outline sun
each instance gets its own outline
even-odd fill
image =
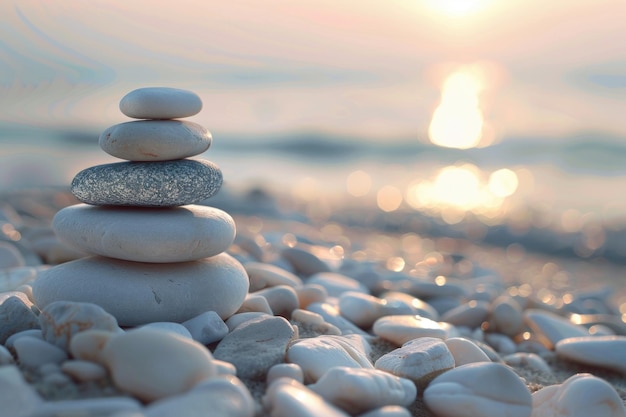
[[[431,0],[429,3],[429,7],[442,13],[455,16],[461,16],[476,12],[484,8],[490,0]]]

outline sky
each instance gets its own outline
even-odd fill
[[[584,132],[597,132],[626,140],[626,0],[273,0],[193,1],[5,0],[0,6],[0,124],[16,123],[47,128],[73,127],[97,130],[127,120],[118,110],[118,102],[128,91],[145,86],[167,86],[193,90],[201,96],[205,107],[193,120],[216,132],[267,134],[297,131],[327,132],[375,140],[424,138],[438,131],[434,119],[450,120],[460,113],[473,120],[456,124],[464,131],[480,129],[488,142],[515,137],[566,137]]]

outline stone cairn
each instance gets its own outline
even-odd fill
[[[56,266],[46,271],[33,285],[33,296],[40,309],[59,300],[96,303],[117,318],[120,326],[133,326],[160,321],[181,322],[207,311],[215,311],[223,320],[238,311],[246,296],[249,285],[247,274],[241,264],[225,252],[235,238],[235,224],[231,216],[222,210],[198,204],[215,194],[222,186],[222,174],[218,166],[207,160],[188,158],[201,154],[209,148],[213,138],[207,129],[195,123],[178,119],[193,116],[201,110],[202,102],[194,92],[170,88],[142,88],[129,93],[120,101],[120,109],[125,115],[139,120],[114,125],[105,130],[98,139],[100,147],[111,155],[127,161],[94,166],[79,172],[72,181],[71,192],[83,203],[64,208],[54,217],[52,226],[60,241],[94,255]]]

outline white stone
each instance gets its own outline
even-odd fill
[[[243,265],[248,274],[250,281],[250,292],[257,291],[267,287],[272,287],[278,285],[287,285],[293,287],[300,287],[302,284],[302,280],[296,275],[280,267],[266,263],[258,262],[248,262]]]
[[[227,318],[235,312],[243,302],[248,290],[248,279],[244,269],[236,260],[226,253],[222,253],[213,257],[192,262],[165,264],[152,264],[115,260],[102,257],[91,257],[59,265],[46,271],[33,283],[33,292],[37,305],[42,308],[57,300],[72,300],[95,303],[117,318],[119,326],[134,326],[157,321],[169,321],[180,322],[190,319],[203,312],[213,310],[222,318]]]
[[[417,388],[412,381],[392,375],[386,372],[374,369],[358,369],[346,367],[336,367],[330,369],[315,383],[307,387],[323,397],[327,401],[352,415],[363,413],[387,405],[394,405],[407,406],[415,401],[417,394]]]
[[[531,417],[533,403],[530,392],[522,380],[509,368],[505,365],[497,363],[481,363],[463,365],[440,375],[431,382],[424,392],[424,401],[429,410],[439,417],[503,417]]]
[[[129,117],[140,119],[171,119],[189,117],[199,113],[202,108],[202,102],[199,96],[191,91],[166,87],[146,87],[133,90],[125,95],[121,100],[119,106],[122,113]]]
[[[169,322],[153,322],[140,326],[140,328],[147,328],[158,329],[171,332],[185,338],[192,339],[192,337],[189,331],[186,327],[179,323]]]
[[[0,366],[0,404],[3,406],[0,412],[3,416],[20,417],[31,417],[38,406],[42,403],[42,399],[37,393],[34,388],[25,381],[18,367],[13,365]]]
[[[612,386],[605,381],[590,374],[577,374],[565,380],[562,384],[547,386],[532,394],[533,411],[531,417],[587,417],[591,416],[614,417],[625,417],[626,413],[622,400]]]
[[[281,363],[272,366],[268,371],[266,379],[267,383],[270,384],[275,380],[282,378],[288,378],[296,380],[300,383],[304,383],[304,375],[302,370],[299,365],[292,363]]]
[[[524,319],[526,323],[535,333],[541,337],[541,340],[548,349],[552,349],[559,341],[567,338],[574,337],[589,336],[588,330],[584,327],[573,323],[565,318],[544,310],[536,309],[528,309],[524,311]]]
[[[261,296],[248,293],[243,303],[237,312],[238,313],[259,312],[264,313],[270,315],[274,315],[273,311],[269,304],[267,299]]]
[[[489,313],[489,303],[484,301],[478,301],[472,300],[448,311],[441,316],[441,321],[447,322],[456,326],[465,326],[473,329],[480,327],[483,322],[487,320]]]
[[[444,340],[444,342],[454,358],[455,366],[461,366],[469,363],[482,362],[492,362],[480,347],[470,340],[459,337],[455,337]]]
[[[314,254],[312,249],[314,249],[308,245],[300,244],[294,247],[290,247],[286,248],[281,251],[281,256],[288,261],[290,265],[292,265],[297,274],[307,277],[320,272],[331,272],[330,268],[327,263]]]
[[[514,367],[518,367],[529,368],[536,372],[540,372],[548,374],[552,374],[552,370],[545,360],[540,356],[534,353],[519,352],[512,354],[503,357],[503,360],[509,365]]]
[[[46,341],[55,345],[65,350],[69,348],[71,338],[78,333],[90,329],[96,329],[115,332],[119,329],[116,319],[110,314],[97,305],[89,303],[66,301],[56,301],[46,306],[41,312],[39,316],[39,321],[43,336]]]
[[[427,318],[416,315],[392,315],[380,318],[374,323],[373,328],[374,334],[395,344],[400,346],[409,341],[421,337],[432,337],[442,339],[446,338],[447,332],[436,322]]]
[[[562,340],[557,343],[555,349],[558,357],[584,364],[602,367],[618,371],[626,375],[626,336],[610,336],[591,336],[567,338]]]
[[[182,323],[181,324],[187,328],[193,339],[204,345],[206,345],[221,340],[229,331],[228,327],[215,311],[207,311]]]
[[[339,310],[341,315],[349,320],[356,325],[363,329],[369,329],[377,319],[387,314],[385,307],[386,301],[374,296],[360,292],[346,291],[339,298]]]
[[[194,204],[177,207],[153,208],[98,206],[83,204],[77,204],[61,209],[54,217],[52,226],[60,240],[66,243],[89,253],[119,259],[139,262],[162,263],[191,261],[214,256],[228,249],[235,237],[235,224],[231,216],[225,212],[216,208]]]
[[[150,401],[185,392],[202,380],[216,375],[215,366],[212,361],[213,357],[208,349],[196,342],[167,331],[145,328],[140,328],[112,337],[107,343],[103,351],[103,355],[114,382],[117,387],[130,393],[143,401]]]
[[[327,299],[328,295],[325,288],[316,284],[304,284],[303,286],[295,288],[296,293],[298,297],[299,303],[299,308],[304,309],[311,304],[316,303],[324,303]]]
[[[306,281],[309,284],[316,284],[325,288],[329,296],[334,297],[340,297],[343,293],[348,291],[365,293],[369,293],[369,290],[360,282],[354,279],[338,273],[332,272],[319,272],[309,277]]]
[[[362,336],[352,334],[344,336],[323,335],[314,338],[300,339],[294,342],[287,350],[286,361],[290,363],[294,363],[300,366],[304,374],[304,382],[309,383],[316,382],[325,372],[334,367],[340,366],[354,368],[373,368],[369,358],[371,348]]]
[[[279,315],[289,319],[293,310],[297,309],[299,305],[299,302],[297,294],[292,286],[284,285],[278,285],[266,288],[252,293],[252,295],[261,296],[266,299],[274,315]]]
[[[384,292],[380,297],[387,302],[386,303],[388,309],[393,309],[397,315],[404,314],[415,314],[434,320],[439,320],[439,314],[436,309],[424,301],[409,294],[397,291]],[[410,310],[405,313],[400,312],[404,310]]]
[[[327,402],[320,396],[300,383],[292,379],[286,378],[280,378],[272,383],[268,388],[263,399],[263,403],[268,412],[271,417],[318,417],[322,416],[327,417],[349,417],[349,414],[345,413]]]
[[[98,380],[104,378],[107,374],[107,370],[101,365],[90,361],[78,360],[67,360],[61,364],[61,370],[66,374],[70,376],[74,379],[80,382],[85,382]]]
[[[454,367],[454,358],[445,344],[441,339],[428,337],[424,337],[412,340],[401,347],[390,352],[380,357],[375,363],[375,368],[381,370],[388,372],[394,375],[412,380],[419,387],[423,387],[436,376]]]
[[[99,138],[99,146],[107,153],[118,158],[133,161],[162,161],[186,158],[201,154],[209,148],[212,140],[210,132],[201,125],[189,121],[167,120],[142,120],[113,125],[102,132]]]
[[[110,397],[106,398],[93,398],[44,402],[29,417],[71,416],[109,417],[115,413],[128,412],[139,412],[143,409],[140,402],[132,398],[122,397]]]
[[[309,304],[306,308],[306,310],[316,313],[322,316],[325,321],[335,326],[341,330],[342,334],[354,334],[367,335],[367,333],[341,315],[339,309],[330,304],[331,303],[315,303]]]
[[[14,347],[20,364],[31,368],[35,368],[48,363],[60,363],[67,359],[68,357],[65,351],[55,345],[33,337],[26,336],[15,340]]]
[[[6,348],[10,349],[14,349],[14,345],[15,341],[22,337],[33,337],[44,341],[41,329],[37,329],[33,329],[25,330],[18,332],[12,335],[6,340],[5,344]]]
[[[305,334],[326,335],[341,335],[342,333],[340,329],[324,320],[322,316],[316,313],[306,310],[297,309],[292,312],[291,321],[297,325]]]
[[[261,312],[245,312],[243,313],[237,313],[229,317],[225,322],[230,333],[232,331],[240,325],[248,321],[253,320],[259,317],[272,317],[269,314]]]
[[[253,417],[255,413],[254,400],[245,385],[234,376],[216,377],[205,380],[197,384],[190,392],[162,399],[147,406],[144,412],[145,417],[170,417],[177,416],[184,417],[201,416],[222,417]]]
[[[116,333],[102,330],[86,330],[75,335],[70,342],[69,350],[73,357],[77,359],[93,362],[102,365],[106,365],[106,361],[103,355],[104,348],[110,339],[116,336]]]
[[[257,379],[265,377],[269,368],[276,364],[284,362],[286,350],[290,342],[298,336],[293,327],[287,320],[282,317],[263,316],[243,323],[223,338],[219,343],[213,353],[216,359],[232,363],[236,367],[238,378]]]

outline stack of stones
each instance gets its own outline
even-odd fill
[[[64,208],[55,215],[52,227],[61,241],[94,255],[53,267],[43,273],[33,285],[33,296],[40,309],[58,300],[89,302],[99,305],[116,317],[120,326],[133,326],[160,321],[181,322],[207,311],[214,311],[224,319],[236,312],[243,303],[249,287],[248,277],[240,263],[224,252],[234,241],[235,224],[231,216],[222,210],[198,204],[215,194],[222,185],[222,174],[217,165],[207,160],[188,159],[209,149],[212,139],[207,129],[193,122],[176,120],[197,114],[203,108],[200,98],[192,92],[169,88],[142,88],[129,93],[120,101],[120,111],[131,118],[142,119],[110,126],[99,138],[99,146],[109,154],[127,161],[90,167],[78,173],[72,182],[71,191],[83,203]]]

